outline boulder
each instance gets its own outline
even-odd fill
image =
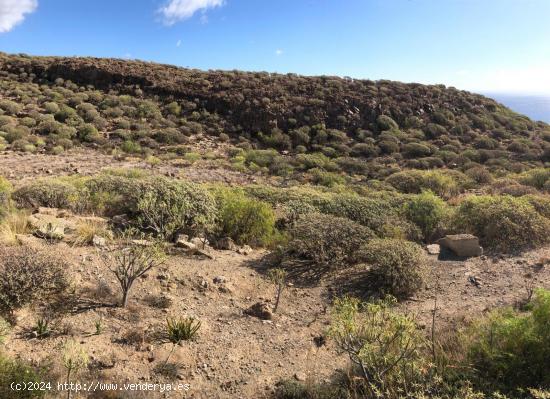
[[[261,302],[257,302],[244,311],[244,313],[250,316],[256,317],[262,320],[271,320],[273,316],[272,312],[267,303]]]
[[[65,231],[67,223],[64,219],[54,217],[54,216],[39,214],[34,214],[29,217],[28,221],[34,235],[40,238],[47,239],[60,240],[65,237]]]
[[[456,235],[448,235],[438,241],[438,243],[441,247],[446,248],[453,252],[455,254],[460,257],[475,257],[483,255],[483,248],[479,244],[479,240],[476,236],[469,234],[458,234]]]

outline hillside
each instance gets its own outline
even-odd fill
[[[226,148],[231,144],[244,149],[272,149],[284,154],[316,154],[285,161],[273,154],[244,154],[246,166],[268,167],[270,174],[285,176],[316,167],[326,170],[377,178],[384,177],[403,168],[427,169],[444,167],[465,170],[481,165],[498,174],[542,165],[550,159],[550,127],[513,112],[489,98],[440,85],[435,86],[331,77],[310,77],[234,71],[201,71],[143,62],[110,59],[34,57],[1,54],[0,59],[2,116],[0,124],[3,135],[11,148],[26,151],[42,150],[57,152],[81,144],[110,149],[117,147],[128,153],[183,154],[190,151],[183,145],[196,136],[207,136]],[[238,164],[241,160],[237,157],[232,163]]]
[[[550,393],[550,166],[550,125],[534,122],[485,97],[451,88],[394,82],[245,72],[200,71],[135,61],[83,58],[34,57],[0,54],[0,398],[51,399],[62,397],[97,399],[157,398],[362,399],[546,399]],[[14,390],[12,383],[51,382],[44,390]],[[68,393],[56,384],[70,381],[80,385]]]

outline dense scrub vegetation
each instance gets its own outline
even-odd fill
[[[0,54],[0,146],[30,152],[45,150],[56,154],[76,145],[87,145],[137,155],[159,154],[165,157],[181,157],[191,162],[205,155],[193,153],[186,145],[192,136],[210,136],[226,146],[232,167],[284,176],[300,175],[317,184],[330,186],[345,183],[345,174],[382,179],[403,169],[423,169],[444,168],[463,171],[474,181],[483,182],[507,172],[522,172],[532,167],[541,166],[550,159],[550,127],[514,113],[491,99],[452,88],[393,82],[261,73],[211,71],[204,72],[142,62],[83,58],[32,57]],[[429,182],[430,177],[419,174],[393,179],[389,183],[408,192],[418,186],[438,192],[437,186],[446,182]],[[544,186],[544,181],[526,176],[522,184]],[[464,186],[462,182],[454,187],[445,187],[445,196]]]
[[[479,237],[486,252],[513,253],[546,245],[550,239],[550,127],[517,114],[487,98],[451,88],[384,81],[220,71],[203,72],[134,61],[29,57],[0,54],[0,149],[58,154],[76,146],[88,146],[120,156],[142,156],[152,164],[180,158],[185,164],[216,159],[218,165],[245,173],[271,175],[273,185],[228,186],[219,184],[201,184],[159,176],[140,170],[108,170],[96,175],[31,180],[13,185],[0,176],[0,242],[14,244],[18,234],[29,233],[28,212],[39,207],[63,208],[81,215],[97,215],[109,218],[109,225],[79,224],[76,245],[91,245],[103,240],[104,260],[121,285],[123,306],[131,297],[130,287],[141,275],[164,261],[164,247],[214,245],[263,247],[275,251],[277,266],[266,275],[277,288],[277,304],[291,272],[304,269],[316,275],[338,276],[356,272],[366,275],[361,294],[375,295],[374,301],[364,303],[352,298],[334,299],[328,337],[351,359],[351,369],[334,382],[282,382],[276,393],[281,398],[486,398],[545,398],[549,394],[530,389],[549,389],[548,350],[549,293],[541,289],[521,311],[509,309],[492,312],[452,335],[452,342],[434,342],[419,329],[413,318],[394,308],[396,301],[413,297],[425,284],[428,275],[423,247],[449,233],[472,233]],[[69,285],[63,261],[51,254],[12,247],[0,252],[0,311],[8,320],[18,309],[29,305],[42,307],[65,301]],[[0,379],[36,378],[33,369],[0,356]],[[173,319],[167,323],[173,345],[195,334],[200,322]],[[218,153],[195,153],[190,142],[208,137],[216,143]],[[139,246],[144,237],[155,245]],[[4,323],[0,318],[0,344]]]
[[[20,184],[14,189],[5,184],[4,212],[7,216],[2,225],[19,232],[18,215],[25,217],[24,210],[42,206],[64,208],[80,214],[102,215],[110,218],[117,235],[134,244],[133,237],[145,237],[162,246],[184,234],[214,243],[221,239],[231,239],[238,244],[274,248],[279,264],[268,277],[279,287],[278,299],[288,273],[306,268],[315,275],[328,275],[354,271],[365,272],[364,294],[382,298],[389,293],[394,297],[366,303],[350,298],[336,299],[333,309],[333,322],[328,335],[351,360],[352,366],[346,375],[339,375],[336,382],[312,383],[282,382],[276,393],[282,398],[366,397],[400,398],[405,391],[410,397],[467,398],[489,398],[497,389],[509,398],[545,398],[529,388],[548,389],[547,350],[548,292],[540,290],[523,310],[498,310],[453,334],[452,342],[432,342],[416,325],[413,318],[394,309],[395,301],[414,296],[426,283],[426,257],[421,245],[432,242],[448,232],[470,232],[478,235],[488,251],[512,252],[545,245],[550,222],[550,198],[538,190],[545,185],[543,168],[507,177],[517,184],[528,183],[535,191],[524,195],[463,193],[443,190],[436,194],[423,185],[417,190],[396,190],[393,185],[324,187],[303,185],[285,188],[254,185],[235,188],[217,184],[199,184],[152,175],[142,170],[108,170],[98,175],[40,179]],[[0,309],[8,318],[17,308],[38,303],[43,307],[66,301],[64,294],[68,287],[62,261],[53,256],[17,247],[3,250],[1,259]],[[129,297],[128,281],[137,281],[141,271],[148,270],[150,260],[161,262],[162,256],[149,257],[146,253],[157,246],[127,246],[116,240],[106,245],[106,260],[121,283],[124,305]],[[128,247],[145,254],[142,269],[123,268],[124,261],[115,261],[118,254],[135,266]],[[430,179],[446,181],[451,187],[459,180],[444,173],[431,172]],[[101,229],[88,225],[82,245],[88,245]],[[17,373],[23,366],[6,360],[0,366]]]
[[[400,313],[393,306],[396,300],[391,297],[376,301],[365,303],[353,298],[343,298],[335,301],[329,334],[340,350],[349,356],[351,367],[349,371],[336,375],[334,381],[319,383],[311,381],[305,384],[289,381],[283,381],[276,392],[279,399],[306,398],[310,399],[337,398],[386,398],[493,399],[520,398],[543,399],[548,397],[550,386],[548,379],[548,319],[550,315],[550,291],[539,290],[525,313],[510,309],[500,309],[478,319],[475,323],[452,335],[456,347],[444,346],[437,338],[424,336],[417,327],[412,316]]]
[[[550,197],[538,192],[517,196],[505,194],[459,195],[446,201],[428,190],[418,194],[397,193],[389,187],[385,190],[353,187],[321,188],[313,186],[282,188],[252,185],[236,189],[217,185],[202,185],[169,178],[153,177],[142,171],[109,170],[96,176],[76,176],[60,178],[39,179],[17,187],[11,195],[13,203],[20,208],[55,207],[110,217],[125,214],[127,226],[136,228],[143,232],[171,240],[180,232],[194,237],[206,235],[214,241],[227,236],[240,245],[265,246],[280,245],[287,241],[286,250],[287,255],[309,260],[316,264],[335,268],[357,264],[365,260],[361,248],[373,238],[407,240],[421,244],[432,242],[449,233],[471,233],[477,235],[486,249],[511,252],[538,247],[547,243],[550,224]]]

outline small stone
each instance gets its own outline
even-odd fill
[[[294,374],[294,378],[298,381],[302,381],[300,382],[306,381],[307,377],[305,374],[305,373],[298,372]]]
[[[269,307],[266,303],[258,302],[257,302],[245,310],[245,314],[264,320],[270,320],[274,317]]]
[[[438,244],[429,244],[431,245],[427,245],[426,249],[427,249],[428,254],[433,255],[438,255],[440,252],[440,245]]]
[[[97,235],[94,235],[92,241],[93,245],[99,247],[104,247],[106,244],[106,239]]]
[[[233,292],[233,288],[230,286],[226,284],[221,284],[218,288],[219,292],[223,293],[232,294]]]
[[[219,284],[226,283],[227,281],[226,277],[221,275],[214,277],[213,280],[214,283]]]
[[[244,255],[250,255],[248,254],[252,253],[252,248],[250,246],[246,245],[243,246],[237,250],[237,253]]]

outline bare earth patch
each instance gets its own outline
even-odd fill
[[[151,165],[138,158],[120,159],[102,152],[81,148],[76,148],[59,155],[40,153],[27,153],[8,151],[0,152],[0,172],[7,178],[16,184],[31,179],[40,177],[67,176],[78,174],[83,175],[89,175],[96,174],[102,170],[112,168],[138,168],[148,170],[154,173],[183,178],[197,182],[222,182],[228,184],[247,184],[260,182],[266,179],[259,176],[242,173],[218,166],[212,161],[203,160],[193,164],[185,163],[180,160],[162,161],[157,165]]]

